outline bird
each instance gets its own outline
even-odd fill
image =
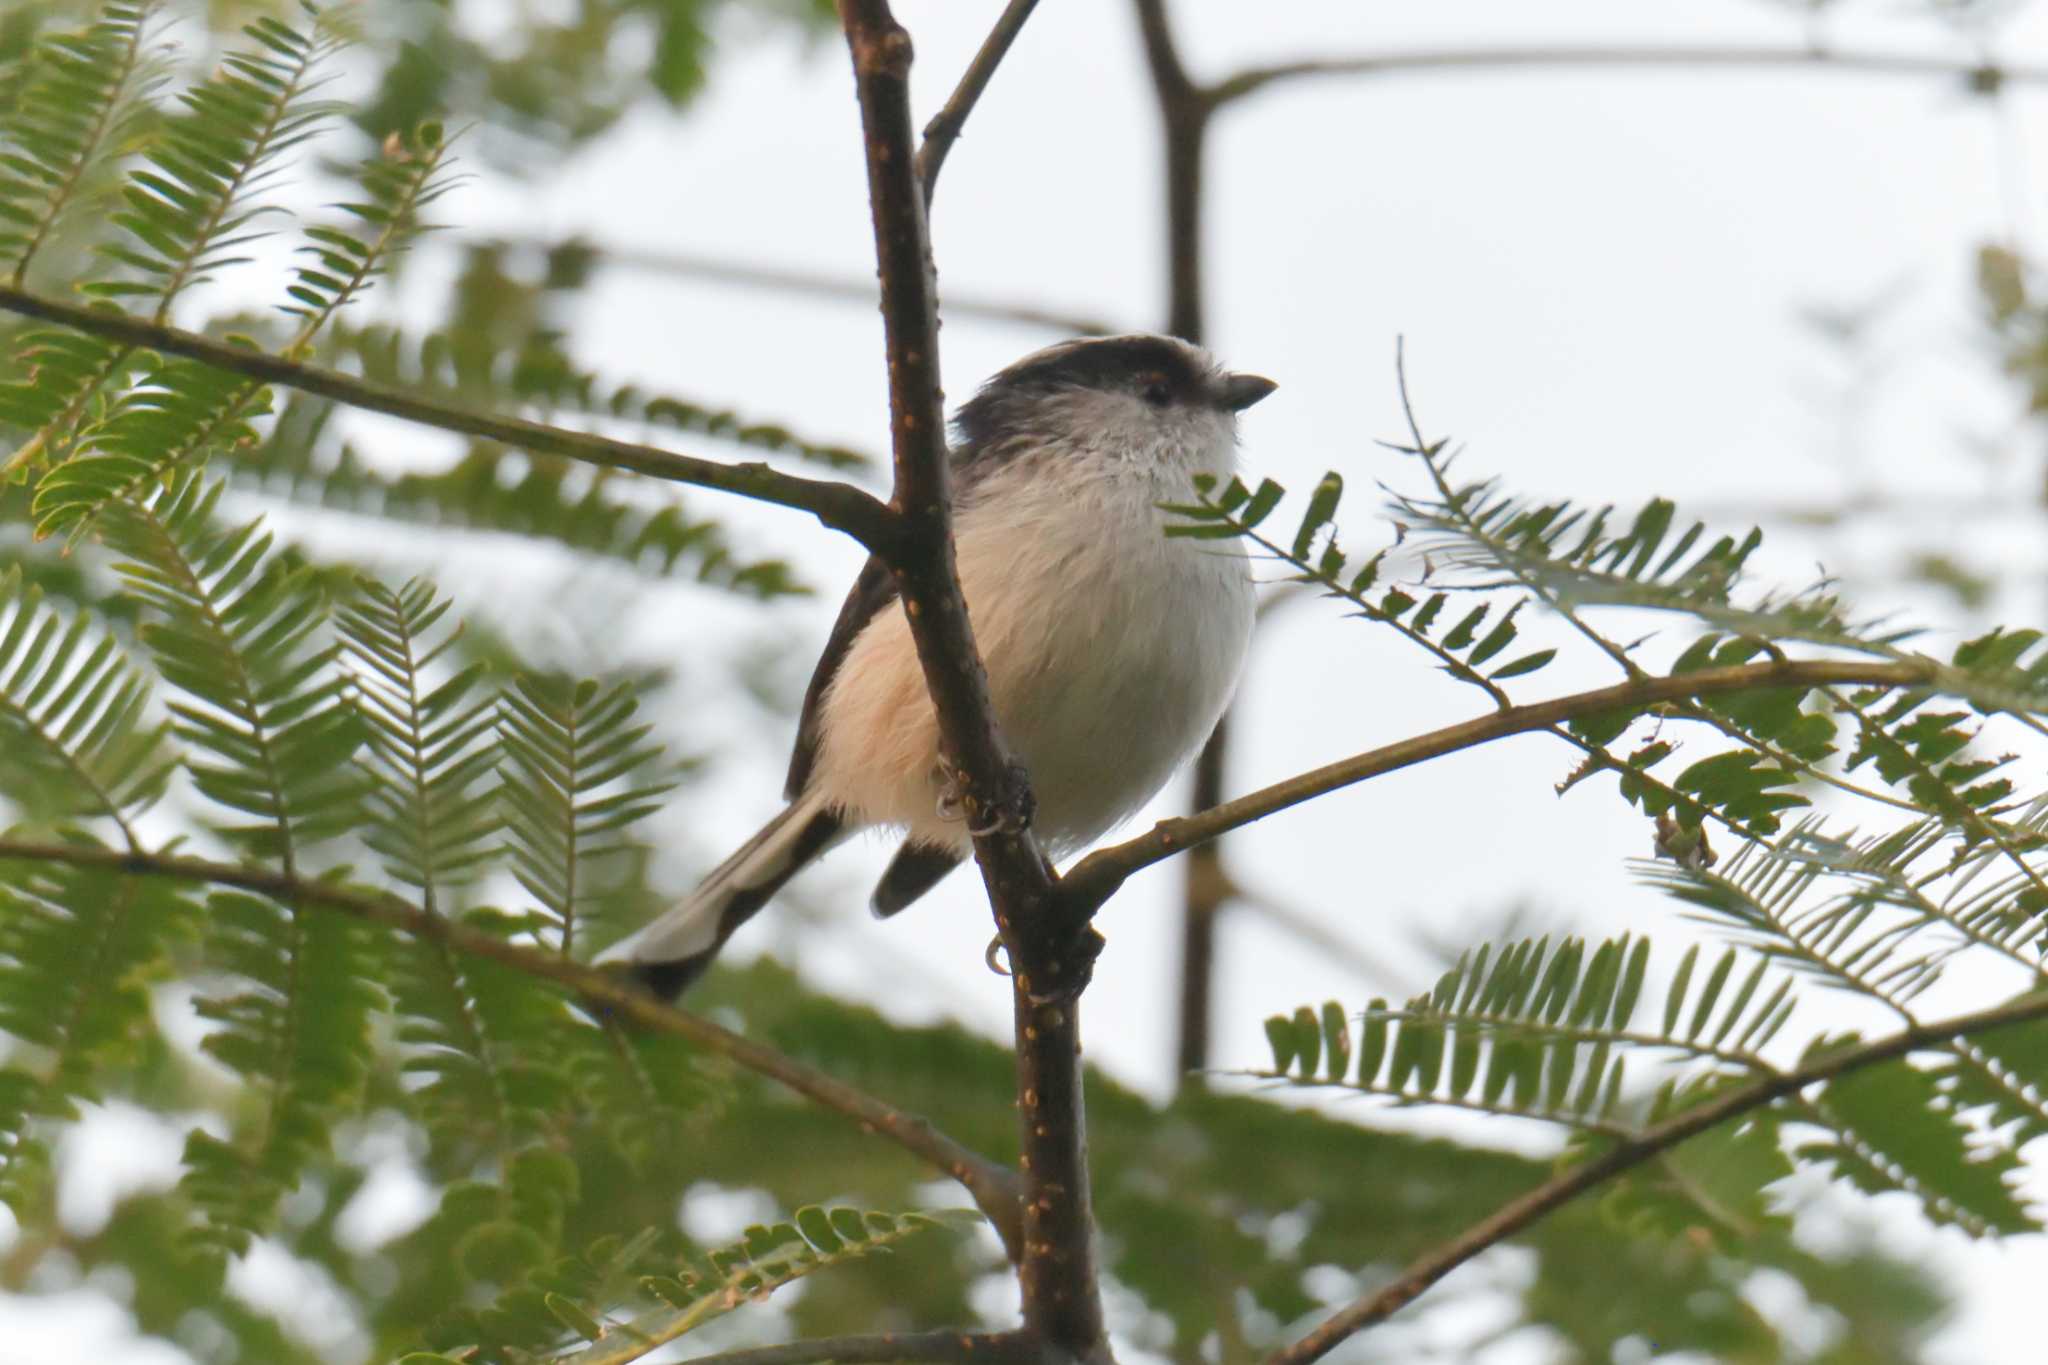
[[[949,495],[959,580],[999,726],[1032,785],[1032,829],[1053,859],[1084,849],[1143,806],[1209,737],[1233,696],[1250,641],[1256,602],[1248,557],[1234,541],[1166,536],[1170,505],[1195,501],[1198,477],[1225,482],[1237,466],[1239,414],[1278,388],[1269,378],[1225,371],[1207,351],[1171,336],[1134,334],[1065,340],[1027,355],[991,377],[955,415],[949,457]],[[890,567],[872,555],[859,572],[826,641],[803,700],[781,810],[678,903],[598,957],[663,998],[675,998],[700,977],[729,938],[804,868],[861,830],[898,830],[902,841],[870,899],[878,919],[901,913],[971,854],[972,834],[941,753],[936,719]]]

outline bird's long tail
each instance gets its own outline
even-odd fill
[[[704,972],[725,942],[799,872],[848,834],[841,819],[822,798],[808,795],[795,800],[702,881],[692,893],[646,927],[607,950],[597,961],[601,964],[624,964],[634,978],[665,999],[679,995]]]

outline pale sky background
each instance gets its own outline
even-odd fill
[[[1246,467],[1305,493],[1327,467],[1346,472],[1345,545],[1364,551],[1384,541],[1373,479],[1415,487],[1411,470],[1372,442],[1403,435],[1391,363],[1400,336],[1424,427],[1466,445],[1466,472],[1499,471],[1524,492],[1628,502],[1661,493],[1703,511],[1836,498],[1846,489],[2033,494],[2039,453],[1974,324],[1973,250],[1988,239],[2034,247],[2048,189],[2048,100],[2019,89],[1992,105],[1935,80],[1820,72],[1543,71],[1400,76],[1288,85],[1227,112],[1214,132],[1209,180],[1210,343],[1226,363],[1282,384],[1244,423]],[[1243,913],[1226,923],[1215,1035],[1219,1066],[1262,1064],[1261,1018],[1300,1003],[1420,990],[1434,972],[1420,935],[1462,945],[1513,906],[1581,932],[1675,931],[1676,907],[1632,884],[1624,862],[1648,851],[1649,827],[1597,783],[1558,801],[1549,790],[1572,766],[1561,748],[1528,738],[1395,775],[1274,818],[1234,838],[1229,860],[1247,882],[1349,935],[1389,966],[1367,981]],[[1044,0],[946,166],[933,220],[942,291],[1004,296],[1149,329],[1164,317],[1157,132],[1128,5],[1107,0]],[[523,186],[485,176],[441,203],[441,218],[477,235],[518,233],[872,276],[872,248],[852,90],[841,45],[736,41],[688,119],[636,116],[563,175]],[[574,353],[610,376],[719,400],[822,437],[880,450],[886,434],[878,319],[868,310],[625,271],[603,274],[576,322]],[[1175,19],[1197,76],[1290,57],[1461,45],[1798,41],[1804,30],[1793,8],[1728,0],[1681,6],[1598,0],[1437,5],[1180,1]],[[1382,634],[1311,601],[1286,607],[1264,628],[1243,693],[1233,792],[1472,714],[1475,701]],[[951,1016],[1006,1032],[1008,988],[980,966],[988,915],[965,874],[902,920],[876,927],[860,908],[885,850],[844,849],[798,887],[825,919],[770,911],[734,947],[791,954],[812,978],[914,1020]],[[794,557],[820,595],[761,610],[632,579],[648,597],[647,656],[680,659],[799,637],[785,682],[795,690],[861,553],[796,514],[739,506],[734,517],[753,546]],[[1113,904],[1085,1030],[1094,1062],[1159,1095],[1169,1089],[1177,868],[1145,873]],[[1941,1338],[1946,1365],[1997,1365],[2039,1358],[2029,1310],[2048,1274],[2042,1237],[1977,1247],[1886,1200],[1862,1201],[1893,1246],[1951,1275],[1967,1311]],[[788,731],[734,700],[669,722],[680,742],[724,765],[671,813],[677,887],[775,809]],[[1895,561],[1899,521],[1843,541],[1775,533],[1758,569],[1791,585],[1840,569],[1864,601],[1955,621],[1953,607],[1856,576]],[[0,1335],[27,1359],[177,1360],[159,1345],[114,1353],[122,1315],[80,1297],[0,1306]],[[1928,512],[1911,536],[2013,576],[2001,620],[2040,623],[2041,523],[1946,524]],[[997,7],[954,0],[899,0],[919,48],[914,91],[920,120],[941,102]],[[1894,298],[1847,430],[1838,400],[1858,375],[1802,321],[1803,309],[1859,305]],[[955,319],[942,356],[953,400],[1051,333]],[[1977,55],[1908,5],[1824,28],[1842,48]],[[2025,6],[1994,35],[2002,60],[2048,62],[2048,7]],[[521,613],[516,564],[492,564],[500,589],[454,593],[465,611]],[[1558,664],[1522,688],[1533,697],[1612,679]],[[1517,1337],[1474,1358],[1492,1365],[1544,1360],[1541,1343]],[[1527,1147],[1529,1131],[1486,1120],[1457,1131]],[[1449,1344],[1485,1326],[1425,1316],[1423,1332]],[[435,441],[382,424],[395,458]],[[142,1136],[110,1123],[108,1143],[136,1157]]]

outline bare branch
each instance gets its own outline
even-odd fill
[[[475,413],[438,401],[187,331],[146,322],[118,313],[77,307],[0,284],[0,309],[133,346],[187,359],[366,410],[523,449],[731,493],[808,512],[826,526],[846,533],[878,553],[891,546],[896,523],[885,504],[851,484],[789,475],[760,462],[726,464],[523,419]]]
[[[440,239],[455,246],[523,248],[546,252],[583,251],[594,265],[688,277],[714,284],[757,288],[873,307],[878,297],[875,281],[786,267],[762,266],[702,255],[570,242],[552,243],[535,238]],[[1012,300],[964,295],[949,291],[939,304],[943,319],[975,319],[1037,327],[1064,335],[1109,335],[1130,330],[1111,322]]]
[[[1548,1213],[1615,1176],[1669,1151],[1684,1141],[1812,1085],[1965,1037],[2048,1017],[2048,993],[2034,993],[2000,1006],[1912,1027],[1864,1045],[1841,1051],[1799,1068],[1729,1090],[1619,1143],[1598,1157],[1560,1173],[1421,1257],[1393,1282],[1343,1308],[1299,1340],[1268,1355],[1264,1365],[1308,1365],[1356,1333],[1388,1318],[1457,1266],[1522,1231]]]
[[[1202,175],[1211,104],[1188,77],[1174,39],[1164,0],[1135,0],[1135,10],[1162,132],[1161,158],[1166,190],[1166,251],[1169,299],[1166,331],[1198,344],[1203,340],[1205,306],[1201,252]],[[1217,923],[1227,906],[1228,877],[1219,846],[1203,844],[1184,866],[1175,1073],[1181,1086],[1201,1085],[1210,1063],[1210,1028],[1214,994]],[[1222,803],[1232,726],[1226,713],[1206,743],[1194,767],[1190,806],[1197,811]]]
[[[823,1338],[735,1350],[689,1359],[683,1365],[868,1365],[881,1365],[886,1362],[936,1362],[940,1365],[1030,1365],[1041,1358],[1037,1345],[1022,1333],[994,1333],[941,1330],[937,1331]]]
[[[883,0],[841,0],[841,16],[853,62],[861,112],[887,341],[896,483],[892,506],[902,527],[890,562],[936,712],[944,757],[966,787],[965,807],[981,829],[974,846],[994,913],[1013,965],[1024,1217],[1023,1257],[1018,1271],[1026,1330],[1047,1346],[1086,1360],[1109,1359],[1095,1264],[1080,1062],[1078,999],[1100,941],[1084,917],[1071,917],[1027,825],[1031,802],[1027,776],[1012,760],[995,721],[954,563],[937,339],[936,293],[922,186],[917,178],[909,109],[910,40]]]
[[[881,1135],[960,1182],[1011,1248],[1020,1244],[1019,1182],[1015,1173],[936,1130],[928,1120],[902,1110],[759,1043],[654,998],[619,975],[486,934],[424,910],[385,892],[176,855],[119,851],[95,845],[0,839],[0,860],[37,861],[99,868],[127,874],[236,887],[350,915],[506,965],[527,975],[552,981],[574,993],[585,1005],[649,1031],[681,1037],[717,1053]]]
[[[1036,5],[1038,0],[1010,0],[944,106],[926,125],[916,165],[927,210],[933,198],[938,177],[948,153],[964,127],[965,122]]]
[[[1168,332],[1199,344],[1203,339],[1205,294],[1202,277],[1202,187],[1206,138],[1215,102],[1190,79],[1178,55],[1163,0],[1133,0],[1163,130],[1169,288]]]
[[[1819,47],[1752,44],[1696,47],[1652,46],[1519,47],[1427,49],[1297,61],[1244,70],[1205,89],[1206,99],[1218,106],[1239,100],[1277,83],[1307,78],[1407,75],[1438,71],[1544,70],[1562,68],[1603,69],[1766,69],[1799,68],[1855,74],[1956,78],[1976,93],[1993,93],[2007,84],[2048,84],[2048,69],[1898,53],[1835,51]]]
[[[1938,685],[1942,671],[1933,661],[1798,660],[1719,668],[1665,677],[1651,677],[1502,710],[1334,762],[1188,817],[1163,821],[1135,839],[1091,853],[1061,879],[1062,893],[1086,904],[1099,904],[1134,872],[1276,812],[1354,783],[1508,736],[1543,730],[1582,716],[1697,697],[1768,688],[1853,684],[1900,687]]]

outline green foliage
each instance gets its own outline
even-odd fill
[[[165,970],[167,951],[192,933],[194,908],[175,887],[126,879],[98,870],[54,865],[12,870],[0,887],[0,1029],[21,1045],[0,1070],[0,1195],[24,1222],[47,1217],[49,1157],[42,1133],[78,1119],[77,1105],[105,1097],[105,1081],[131,1059],[151,1024],[148,981]]]
[[[501,271],[493,251],[476,252],[459,294],[467,313],[459,329],[413,336],[385,324],[339,330],[334,341],[335,355],[360,368],[366,379],[457,399],[507,393],[535,416],[557,421],[572,416],[624,422],[659,431],[692,433],[842,471],[871,466],[872,457],[844,446],[808,439],[777,423],[752,420],[728,408],[664,392],[650,392],[634,383],[616,384],[575,363],[558,331],[529,319],[510,300],[533,294],[530,307],[545,313],[551,289],[527,290]]]
[[[123,191],[125,207],[110,218],[127,236],[101,247],[106,258],[125,269],[119,277],[86,285],[87,293],[110,299],[137,297],[157,301],[159,319],[170,301],[184,289],[248,258],[236,254],[254,240],[253,226],[261,210],[251,202],[277,174],[283,156],[304,142],[341,106],[312,96],[324,82],[317,71],[341,44],[328,18],[307,6],[308,23],[300,30],[268,17],[257,18],[242,31],[250,44],[226,55],[215,74],[180,95],[183,112],[169,121],[143,154],[150,167],[132,173]]]
[[[1820,870],[1762,856],[1751,846],[1724,875],[1680,864],[1651,864],[1645,871],[1683,900],[1734,918],[1753,945],[1706,956],[1696,944],[1683,955],[1649,1021],[1635,1021],[1649,975],[1649,943],[1623,936],[1591,951],[1579,940],[1524,940],[1468,953],[1426,994],[1397,1011],[1376,1000],[1365,1011],[1355,1046],[1336,1003],[1266,1020],[1274,1066],[1258,1075],[1308,1086],[1338,1086],[1409,1103],[1435,1103],[1563,1124],[1590,1136],[1577,1148],[1585,1157],[1604,1153],[1603,1140],[1642,1141],[1652,1126],[1743,1082],[1766,1084],[1783,1073],[1766,1055],[1798,1005],[1792,976],[1771,971],[1780,961],[1888,1002],[1910,1022],[1903,1001],[1929,984],[1940,963],[1926,955],[1895,962],[1896,928],[1868,923],[1869,899],[1855,895],[1801,907]],[[2040,1026],[2013,1029],[2001,1057],[1974,1044],[1940,1043],[1947,1060],[1934,1069],[1893,1062],[1834,1077],[1817,1092],[1779,1096],[1718,1139],[1749,1168],[1790,1173],[1777,1122],[1791,1117],[1827,1134],[1799,1144],[1788,1155],[1827,1164],[1867,1192],[1911,1192],[1930,1216],[1979,1234],[2031,1230],[2037,1223],[2011,1190],[2019,1141],[2043,1130],[2044,1115],[2028,1088]],[[1669,1200],[1680,1196],[1686,1218],[1726,1224],[1722,1204],[1693,1181],[1660,1179],[1668,1163],[1610,1195],[1610,1204],[1670,1225]],[[1624,1086],[1624,1063],[1630,1056],[1685,1063],[1644,1102]],[[2018,1135],[1987,1148],[1973,1137],[1972,1116],[1987,1109]],[[1807,1043],[1807,1061],[1855,1041],[1822,1037]]]
[[[503,698],[499,735],[510,769],[503,791],[512,868],[521,885],[535,898],[561,952],[569,953],[579,932],[600,915],[618,882],[614,868],[628,846],[622,832],[653,810],[675,783],[652,772],[662,749],[648,740],[653,726],[633,723],[639,706],[629,685],[522,677]]]
[[[207,958],[236,983],[197,1002],[199,1016],[220,1026],[201,1046],[259,1093],[261,1107],[246,1131],[226,1140],[195,1128],[185,1143],[183,1189],[204,1216],[190,1234],[197,1249],[233,1253],[246,1251],[250,1236],[271,1227],[279,1201],[295,1186],[310,1163],[325,1157],[332,1126],[355,1108],[369,1064],[368,1017],[381,1000],[371,978],[362,928],[344,918],[300,907],[288,899],[219,892],[206,901]]]
[[[183,113],[158,123],[141,150],[147,166],[130,171],[120,193],[124,206],[106,217],[121,233],[95,244],[110,273],[76,282],[82,293],[110,302],[134,298],[154,303],[154,320],[163,321],[183,291],[249,259],[244,252],[264,232],[255,225],[264,208],[254,199],[275,179],[281,157],[303,144],[338,107],[311,97],[321,82],[315,70],[340,44],[325,18],[311,11],[303,31],[263,17],[244,30],[250,45],[227,55],[217,73],[182,92]],[[34,377],[0,388],[0,420],[34,431],[3,467],[12,474],[62,459],[84,424],[87,438],[106,448],[99,458],[67,472],[61,463],[45,481],[39,533],[72,527],[94,507],[139,485],[148,470],[160,470],[214,442],[245,439],[248,421],[261,412],[261,388],[180,360],[144,362],[141,386],[117,395],[104,419],[93,413],[108,385],[117,385],[143,358],[131,347],[103,340],[85,344],[35,329],[19,342],[16,352]],[[82,173],[95,147],[87,145],[65,169]]]
[[[1522,940],[1465,954],[1439,981],[1435,989],[1396,1011],[1377,999],[1367,1008],[1354,1046],[1344,1009],[1335,1002],[1266,1021],[1275,1062],[1266,1076],[1309,1084],[1339,1085],[1408,1102],[1437,1102],[1556,1122],[1600,1133],[1625,1130],[1624,1059],[1631,1052],[1664,1051],[1734,1076],[1769,1073],[1760,1053],[1791,1014],[1789,979],[1765,991],[1769,958],[1756,954],[1737,984],[1738,953],[1729,949],[1695,984],[1697,945],[1684,956],[1661,1002],[1661,1028],[1637,1028],[1633,1019],[1643,999],[1650,961],[1649,941],[1625,936],[1592,948],[1576,938]]]
[[[199,793],[247,820],[220,828],[250,854],[295,870],[308,847],[354,825],[359,784],[348,763],[363,737],[356,713],[344,700],[345,677],[335,665],[337,647],[324,637],[326,609],[309,569],[271,552],[272,540],[258,520],[223,529],[215,518],[222,487],[190,474],[145,503],[122,503],[107,520],[106,539],[123,557],[120,573],[150,614],[141,631],[163,679],[185,695],[169,705],[180,737],[207,756],[187,764]]]
[[[1826,1135],[1797,1147],[1796,1156],[1825,1163],[1855,1186],[1873,1194],[1902,1191],[1916,1196],[1927,1215],[1936,1222],[1954,1224],[1976,1235],[2036,1231],[2040,1223],[2023,1205],[2012,1185],[2020,1164],[2014,1151],[1975,1147],[1943,1092],[1938,1075],[1901,1065],[1864,1070],[1831,1080],[1807,1108],[1827,1122]],[[1844,1043],[1840,1038],[1817,1041],[1816,1053]]]
[[[97,22],[81,32],[47,35],[38,46],[23,87],[0,118],[0,145],[7,153],[0,161],[0,265],[16,285],[23,283],[40,250],[73,222],[92,197],[86,193],[101,162],[128,146],[147,112],[146,97],[161,75],[148,57],[145,36],[151,17],[150,4],[109,4]]]
[[[967,1227],[980,1224],[982,1217],[971,1209],[902,1214],[811,1206],[797,1210],[791,1222],[751,1226],[742,1241],[707,1254],[704,1266],[686,1269],[683,1274],[643,1278],[639,1288],[668,1305],[667,1309],[607,1328],[595,1313],[550,1295],[546,1306],[591,1346],[564,1358],[567,1365],[624,1365],[749,1301],[763,1300],[781,1287],[816,1272],[884,1252],[919,1232],[944,1226]]]
[[[320,1354],[223,1289],[225,1258],[263,1242],[333,1287],[374,1360],[625,1360],[819,1269],[787,1314],[806,1333],[968,1321],[975,1278],[1004,1270],[992,1243],[912,1236],[952,1216],[900,1212],[930,1200],[928,1167],[695,1047],[593,1014],[543,971],[449,947],[446,925],[559,958],[658,903],[642,819],[670,789],[642,679],[606,656],[561,679],[474,631],[418,570],[450,527],[549,540],[576,552],[537,596],[589,615],[592,556],[759,598],[795,588],[785,564],[744,555],[717,524],[628,478],[480,444],[426,467],[339,408],[183,362],[38,326],[8,333],[0,422],[15,483],[0,489],[12,565],[0,583],[0,790],[51,858],[0,862],[0,1189],[29,1234],[13,1254],[17,1276],[123,1285],[140,1329],[220,1358],[299,1362]],[[471,146],[540,173],[649,93],[680,103],[701,87],[716,3],[603,3],[480,41],[444,6],[349,7],[258,19],[200,79],[163,50],[146,6],[110,5],[88,30],[28,42],[38,23],[0,15],[0,259],[14,279],[144,312],[468,408],[697,438],[843,470],[862,457],[709,402],[623,385],[580,366],[573,341],[588,259],[513,243],[466,247],[447,298],[409,298],[408,332],[372,311],[447,178],[444,112],[487,112]],[[2034,632],[1995,632],[1963,645],[1932,686],[1902,692],[1790,687],[1573,717],[1548,730],[1639,809],[1672,825],[1647,876],[1735,946],[1693,947],[1659,977],[1648,938],[1534,940],[1472,950],[1425,996],[1354,1019],[1333,1002],[1269,1020],[1277,1080],[1564,1123],[1571,1162],[1844,1039],[1793,1037],[1803,981],[1851,992],[1910,1027],[1949,960],[1967,952],[2039,975],[2046,807],[2030,803],[2003,734],[2048,707],[2048,651]],[[1980,1234],[2032,1226],[2013,1188],[2020,1145],[2047,1131],[2048,1025],[2028,1022],[1832,1079],[1701,1136],[1520,1235],[1532,1268],[1512,1295],[1515,1323],[1548,1326],[1588,1361],[1632,1337],[1731,1360],[1783,1359],[1794,1348],[1743,1303],[1743,1280],[1762,1266],[1788,1271],[1873,1359],[1895,1359],[1940,1301],[1913,1266],[1799,1249],[1772,1195],[1800,1161]],[[1345,480],[1325,477],[1291,531],[1267,540],[1279,486],[1205,488],[1174,534],[1248,540],[1499,707],[1573,641],[1636,677],[1648,650],[1593,629],[1594,608],[1648,608],[1683,626],[1672,672],[1730,668],[1815,643],[1885,660],[1913,658],[1891,625],[1857,620],[1826,586],[1779,596],[1745,582],[1757,536],[1715,537],[1658,499],[1629,514],[1517,500],[1492,482],[1454,486],[1440,448],[1417,437],[1407,456],[1433,491],[1397,500],[1396,543],[1354,560],[1336,544]],[[1161,1105],[1094,1074],[1089,1122],[1105,1269],[1135,1304],[1136,1348],[1181,1361],[1263,1345],[1327,1304],[1317,1277],[1383,1278],[1544,1180],[1552,1163],[1197,1089]],[[997,1158],[1015,1152],[1009,1054],[954,1027],[898,1027],[765,965],[723,973],[697,1000],[774,1046],[902,1105]],[[64,1137],[101,1101],[196,1116],[175,1187],[123,1193],[106,1228],[80,1232],[54,1216]],[[693,1247],[673,1214],[708,1183],[799,1211],[722,1249]],[[402,1167],[426,1187],[418,1222],[363,1238],[345,1227],[372,1180]],[[1913,814],[1901,830],[1842,836],[1791,816],[1824,786]],[[254,242],[271,231],[297,246],[264,311],[208,315],[202,280],[262,288]],[[321,98],[341,14],[360,24],[367,97],[344,111]],[[348,185],[308,224],[280,212],[279,177],[311,163]],[[205,896],[113,859],[224,856],[238,868]],[[253,495],[286,508],[267,531],[241,504]],[[1626,1262],[1635,1293],[1586,1292]],[[150,104],[174,74],[184,84],[174,113]]]
[[[552,541],[569,549],[614,560],[650,573],[674,574],[693,568],[697,579],[765,599],[804,591],[784,560],[749,560],[737,554],[717,522],[693,518],[679,499],[650,508],[622,494],[611,481],[559,460],[522,459],[490,446],[475,446],[446,468],[431,472],[387,473],[371,466],[346,444],[330,460],[315,457],[313,441],[283,451],[276,441],[228,453],[228,475],[237,485],[305,504],[417,528],[499,533]],[[293,410],[282,413],[278,431],[284,435]],[[523,463],[523,472],[506,477]]]
[[[1551,1161],[1377,1127],[1357,1117],[1274,1104],[1253,1095],[1190,1087],[1163,1105],[1094,1070],[1088,1074],[1089,1138],[1105,1271],[1162,1319],[1144,1330],[1145,1349],[1193,1362],[1234,1295],[1246,1310],[1238,1322],[1256,1348],[1279,1345],[1278,1324],[1297,1323],[1322,1305],[1303,1286],[1310,1267],[1345,1267],[1367,1284],[1398,1270],[1550,1176]],[[1523,1234],[1533,1265],[1509,1321],[1553,1327],[1572,1361],[1605,1361],[1608,1347],[1632,1335],[1655,1337],[1666,1350],[1724,1351],[1733,1359],[1780,1360],[1794,1349],[1739,1299],[1740,1283],[1761,1265],[1787,1269],[1824,1305],[1860,1335],[1898,1309],[1878,1286],[1899,1286],[1904,1267],[1881,1260],[1822,1261],[1792,1244],[1788,1220],[1769,1206],[1763,1182],[1742,1188],[1755,1167],[1732,1162],[1713,1134],[1672,1154],[1681,1176],[1646,1171],[1628,1186],[1636,1205],[1569,1205]],[[1004,1158],[1016,1149],[1006,1048],[950,1027],[892,1025],[873,1010],[808,993],[791,973],[766,961],[713,974],[692,1000],[743,1019],[747,1032],[926,1117],[976,1149]],[[748,1080],[699,1146],[707,1165],[758,1180],[781,1205],[844,1193],[866,1203],[900,1203],[930,1178],[912,1159],[868,1141],[837,1116],[789,1105],[770,1085]],[[927,1322],[964,1318],[958,1265],[904,1266],[895,1257],[863,1263],[817,1283],[789,1310],[802,1336],[867,1329],[881,1314],[916,1309]],[[1641,1294],[1586,1294],[1624,1260]],[[1870,1281],[1839,1271],[1853,1262],[1874,1272]],[[1411,1340],[1395,1332],[1387,1349],[1394,1359]],[[1719,1200],[1709,1212],[1684,1190]],[[1001,1269],[993,1251],[978,1267]]]
[[[395,591],[365,577],[339,622],[354,708],[361,719],[373,781],[366,803],[373,822],[362,838],[385,859],[386,870],[399,882],[419,889],[431,910],[442,887],[473,876],[492,853],[494,787],[486,781],[495,771],[496,757],[486,742],[497,723],[495,699],[478,687],[483,666],[474,663],[440,678],[435,672],[455,639],[454,631],[436,631],[449,603],[435,598],[432,587],[416,579]]]
[[[130,497],[171,470],[202,460],[213,451],[256,442],[255,420],[270,411],[268,386],[191,360],[173,357],[157,361],[84,435],[87,452],[54,467],[40,482],[35,503],[39,535],[74,533],[110,501]],[[438,126],[428,124],[408,146],[369,161],[358,173],[360,200],[339,205],[350,225],[309,227],[300,254],[311,259],[297,266],[283,311],[299,320],[286,354],[304,355],[316,335],[341,309],[368,289],[417,226],[417,213],[447,189],[440,171],[443,152]],[[210,269],[233,263],[216,257],[195,258],[194,269]],[[167,290],[189,281],[175,276]]]
[[[19,566],[0,574],[0,742],[14,753],[6,796],[23,817],[54,824],[95,817],[111,819],[134,844],[133,819],[159,796],[176,763],[169,753],[165,725],[152,714],[149,682],[125,657],[114,638],[81,614],[66,627],[62,615],[44,604],[40,590],[26,586]]]

